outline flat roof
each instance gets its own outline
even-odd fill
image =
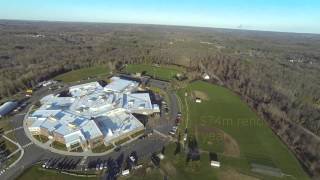
[[[150,98],[149,93],[133,93],[131,94],[124,94],[123,97],[123,108],[128,109],[153,109],[153,107]]]
[[[131,90],[127,88],[134,88],[138,87],[139,83],[135,81],[133,81],[122,79],[119,77],[112,77],[111,79],[111,83],[110,83],[103,88],[108,91],[123,92],[127,90]]]
[[[95,120],[100,128],[105,137],[105,142],[107,142],[120,136],[121,136],[121,134],[136,130],[137,129],[142,128],[145,126],[143,124],[130,113],[124,109],[120,108],[109,112],[104,115],[106,116],[97,117]]]
[[[71,97],[60,97],[57,95],[49,95],[42,98],[40,102],[42,103],[41,107],[33,113],[29,118],[33,121],[30,128],[35,128],[39,127],[48,129],[48,131],[58,133],[65,139],[66,143],[71,143],[74,141],[80,141],[94,139],[102,136],[106,142],[107,142],[123,134],[140,128],[144,128],[143,124],[131,114],[131,109],[154,109],[148,93],[134,93],[135,89],[138,87],[139,83],[135,81],[125,80],[118,77],[111,78],[112,82],[103,88],[98,82],[87,83],[70,87],[69,92],[70,90]]]

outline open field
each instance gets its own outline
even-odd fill
[[[284,176],[288,179],[309,179],[294,156],[282,142],[273,133],[263,120],[259,119],[255,113],[236,95],[227,89],[200,81],[197,81],[192,83],[186,88],[179,91],[179,96],[182,102],[184,119],[189,115],[189,121],[187,126],[190,134],[195,135],[200,149],[205,152],[217,152],[222,163],[222,167],[230,167],[246,174],[252,174],[258,177],[267,178],[273,177],[263,176],[251,173],[250,168],[250,163],[255,163],[277,168],[281,169],[283,173],[290,176]],[[184,96],[186,91],[190,95],[194,90],[203,92],[208,96],[209,100],[201,103],[195,103],[193,98]],[[181,124],[183,130],[186,125],[186,119]],[[240,152],[232,151],[238,147]],[[238,153],[238,157],[231,154]],[[186,114],[186,109],[188,109],[189,114]],[[228,142],[228,146],[224,145]]]
[[[36,165],[34,166],[33,166],[24,172],[21,176],[16,179],[21,180],[57,180],[55,179],[64,180],[93,180],[98,178],[85,177],[81,177],[73,176],[61,173],[57,171],[49,170],[45,170],[40,168],[40,166]]]
[[[127,67],[123,70],[127,73],[141,73],[145,71],[147,75],[151,76],[155,78],[168,81],[174,78],[177,73],[181,73],[184,72],[184,69],[180,67],[176,66],[170,66],[158,67],[150,65],[144,64],[130,64],[126,66]]]
[[[64,81],[62,82],[74,82],[82,80],[87,79],[90,77],[96,77],[104,75],[107,75],[109,72],[108,68],[102,66],[98,66],[96,67],[84,68],[76,70],[70,71],[66,73],[57,76],[53,79]]]

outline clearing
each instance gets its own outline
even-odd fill
[[[184,72],[184,68],[176,66],[157,66],[145,64],[128,64],[124,70],[124,72],[129,73],[140,73],[145,72],[147,76],[148,75],[154,77],[154,78],[168,81],[172,80],[176,75],[178,73],[182,73]]]
[[[81,69],[70,71],[66,73],[59,75],[54,78],[55,80],[59,80],[65,82],[65,83],[74,82],[82,80],[86,80],[89,78],[93,78],[108,75],[109,73],[109,69],[105,67],[100,66],[96,66],[96,67],[83,68]]]

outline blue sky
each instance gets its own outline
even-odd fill
[[[212,27],[229,28],[236,28],[275,31],[316,33],[320,33],[320,0],[111,0],[113,1],[105,0],[0,0],[0,19],[42,20],[57,21],[76,21],[99,22],[135,23],[154,24],[179,25]]]

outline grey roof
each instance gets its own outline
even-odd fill
[[[17,102],[9,101],[0,106],[0,117],[4,116],[11,112],[13,110],[18,106],[18,103]]]

